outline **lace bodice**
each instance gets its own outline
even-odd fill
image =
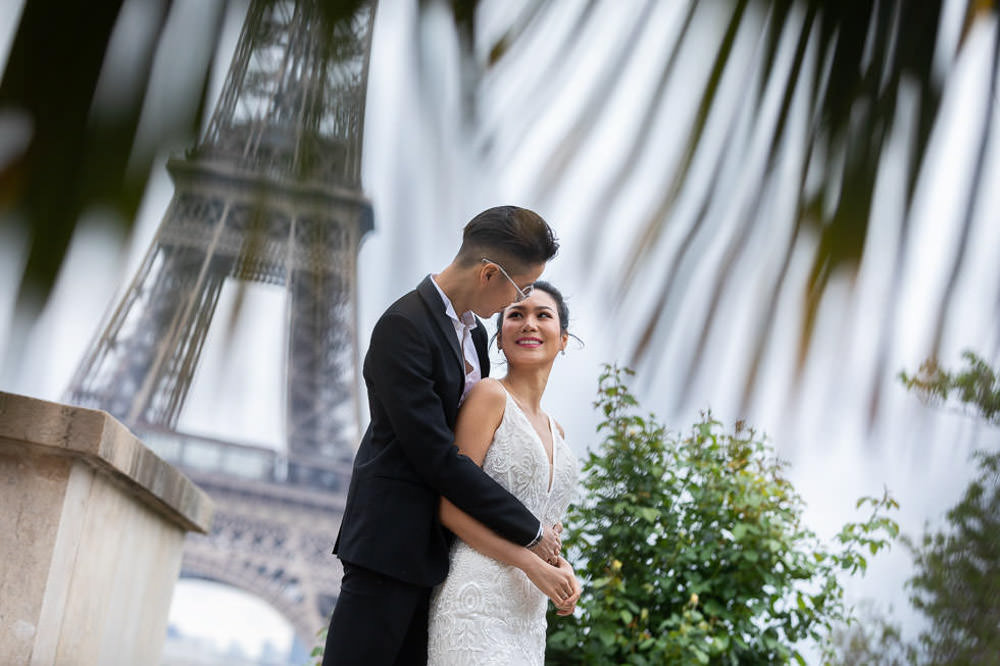
[[[526,416],[508,393],[503,419],[495,433],[493,442],[484,459],[483,468],[494,479],[515,496],[544,524],[554,524],[562,519],[575,488],[576,466],[573,454],[550,418],[549,425],[553,443],[553,459],[551,476],[549,462],[542,441]]]
[[[449,576],[433,593],[430,608],[428,664],[434,666],[480,664],[544,664],[546,598],[519,569],[488,558],[458,540],[452,549]],[[577,465],[573,454],[549,418],[553,444],[553,459],[551,469],[542,441],[526,416],[508,393],[505,411],[483,463],[486,472],[521,501],[545,525],[561,521],[576,489]]]

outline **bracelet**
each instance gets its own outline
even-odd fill
[[[543,536],[543,528],[540,523],[538,532],[534,539],[532,539],[529,543],[525,545],[525,548],[531,549],[536,545],[542,540]]]

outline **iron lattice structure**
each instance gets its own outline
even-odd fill
[[[353,16],[333,17],[322,0],[255,0],[251,3],[222,93],[203,137],[185,156],[167,162],[176,189],[142,265],[80,365],[67,392],[67,402],[104,409],[132,428],[166,458],[180,465],[217,500],[216,524],[212,536],[189,543],[183,574],[236,584],[271,601],[294,622],[301,639],[310,640],[334,603],[339,579],[329,550],[338,525],[358,427],[356,288],[356,258],[360,241],[372,227],[371,206],[361,191],[360,166],[366,86],[374,2],[364,4]],[[286,450],[276,451],[179,433],[177,426],[224,283],[231,279],[284,286],[287,292],[286,325]]]

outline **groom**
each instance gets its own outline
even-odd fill
[[[502,206],[483,211],[465,226],[462,245],[452,263],[438,274],[426,277],[417,287],[390,306],[375,325],[363,369],[369,399],[370,423],[357,451],[340,532],[334,550],[345,568],[340,594],[331,620],[323,660],[324,666],[426,664],[428,610],[430,590],[447,576],[450,537],[439,521],[438,512],[441,495],[506,539],[529,548],[546,561],[559,554],[560,543],[551,526],[545,526],[453,444],[453,431],[460,402],[475,382],[489,374],[486,332],[476,317],[488,317],[525,296],[559,247],[551,229],[539,215],[522,207]]]

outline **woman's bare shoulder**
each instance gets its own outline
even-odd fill
[[[506,391],[498,380],[490,378],[483,378],[470,390],[463,404],[462,411],[475,411],[481,414],[486,413],[493,413],[501,417],[505,409],[507,395]]]
[[[455,430],[456,442],[461,452],[473,459],[477,464],[481,465],[490,446],[495,432],[502,422],[506,404],[506,395],[502,386],[497,382],[489,380],[481,380],[470,390],[459,412]]]

